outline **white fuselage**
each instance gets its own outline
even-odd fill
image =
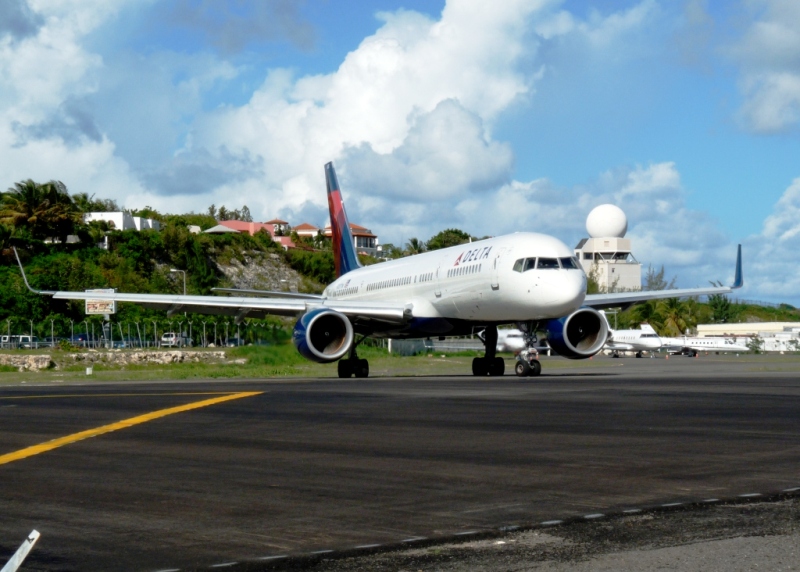
[[[662,340],[651,327],[635,330],[622,330],[612,331],[609,339],[606,344],[605,348],[616,351],[635,351],[637,352],[646,351],[650,352],[659,350],[662,346]]]
[[[325,289],[323,297],[336,300],[399,302],[410,306],[413,318],[441,318],[474,322],[500,323],[559,318],[571,313],[581,306],[586,294],[586,277],[567,245],[552,237],[536,233],[515,233],[359,268],[340,277]]]
[[[662,338],[663,347],[671,351],[680,352],[690,350],[696,352],[749,352],[749,347],[737,343],[733,338],[707,338],[682,336],[678,338]]]

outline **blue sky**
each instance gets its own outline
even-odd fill
[[[458,227],[480,236],[524,230],[550,233],[572,245],[585,235],[585,216],[596,205],[611,201],[627,212],[635,256],[645,264],[664,265],[683,287],[731,279],[735,244],[744,243],[747,285],[742,297],[800,304],[800,4],[793,0],[611,0],[599,3],[580,0],[387,0],[358,2],[341,0],[9,0],[0,5],[0,175],[5,187],[23,179],[64,181],[70,190],[114,198],[128,209],[149,205],[165,212],[205,211],[211,203],[235,209],[246,203],[256,218],[325,224],[326,214],[322,165],[332,159],[337,166],[351,219],[373,229],[384,242],[403,243],[411,237],[426,239],[445,227]]]

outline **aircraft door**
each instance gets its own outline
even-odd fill
[[[498,290],[500,286],[499,281],[499,277],[502,266],[502,262],[504,254],[505,254],[506,248],[499,249],[492,262],[492,270],[491,268],[492,275],[491,286],[492,290]]]

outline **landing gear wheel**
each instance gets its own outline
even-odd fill
[[[355,360],[355,367],[354,369],[355,377],[360,378],[367,378],[369,375],[369,367],[368,360],[364,359]]]
[[[642,358],[643,356],[642,352],[637,352],[635,355],[636,358]]]
[[[531,375],[532,369],[528,363],[524,361],[518,361],[515,365],[515,372],[517,376],[522,377],[526,377]]]
[[[539,376],[541,372],[542,369],[541,364],[538,360],[533,360],[530,364],[531,373],[529,374],[532,376]]]
[[[353,370],[351,360],[347,359],[341,359],[338,363],[338,378],[350,378],[354,374]]]
[[[486,376],[488,373],[488,369],[485,358],[475,357],[472,362],[472,371],[474,376]]]
[[[490,362],[488,374],[492,376],[503,376],[505,371],[505,363],[503,359],[504,358],[496,357]]]

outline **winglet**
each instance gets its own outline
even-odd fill
[[[12,247],[22,275],[23,280],[27,288],[32,292],[36,294],[40,294],[51,295],[56,293],[52,291],[48,291],[36,290],[31,287],[28,281],[17,251],[15,247]]]
[[[742,287],[744,283],[743,279],[742,268],[742,260],[741,243],[738,246],[736,266],[735,273],[735,278],[734,283],[731,287],[731,289],[737,289]]]
[[[353,239],[345,210],[337,177],[332,162],[325,164],[326,181],[331,225],[335,272],[337,278],[361,266],[358,260]]]

